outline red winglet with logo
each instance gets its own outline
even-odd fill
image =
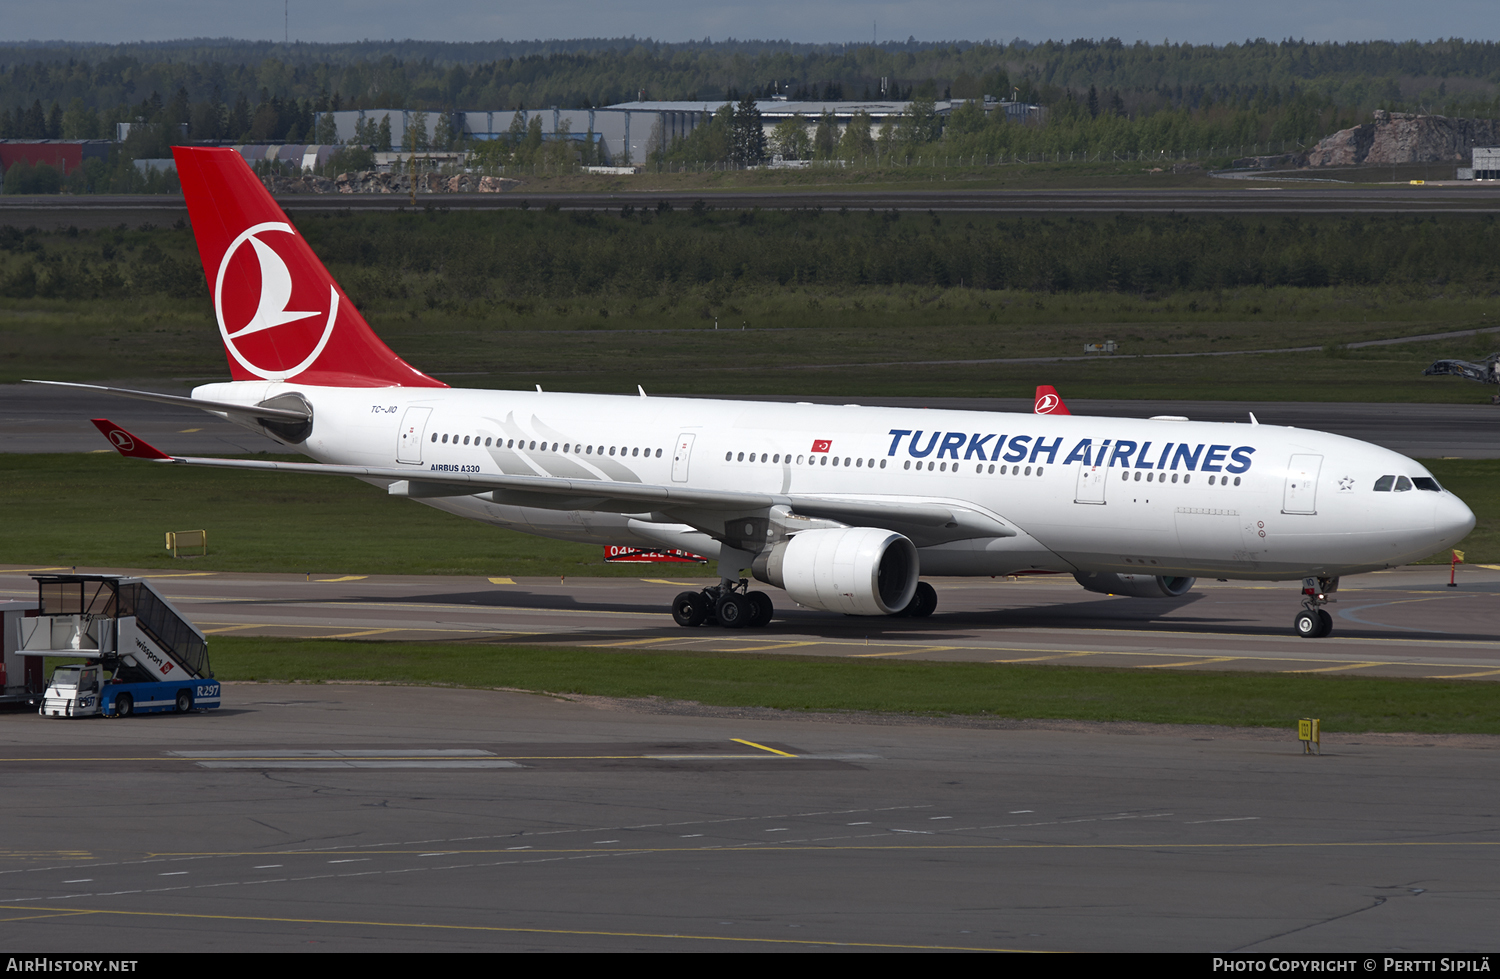
[[[1071,413],[1063,402],[1055,388],[1050,385],[1039,385],[1036,389],[1036,396],[1034,406],[1034,414],[1044,414],[1071,415]]]
[[[405,363],[378,338],[236,150],[227,148],[174,147],[173,154],[233,378],[238,381],[265,380],[338,387],[447,387]]]
[[[138,437],[132,435],[108,419],[96,418],[91,420],[95,426],[124,457],[170,462],[172,458]]]

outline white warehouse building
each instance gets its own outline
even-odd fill
[[[635,101],[593,109],[467,110],[451,113],[450,130],[476,141],[506,137],[518,115],[523,129],[538,117],[544,139],[594,140],[602,162],[619,165],[644,163],[653,151],[669,147],[674,140],[685,137],[728,103],[719,101]],[[781,121],[800,115],[812,129],[826,111],[833,114],[841,134],[856,113],[868,113],[875,131],[889,118],[905,113],[910,101],[791,101],[777,98],[756,101],[767,137]],[[395,109],[371,109],[318,113],[315,126],[331,115],[339,142],[353,140],[358,125],[365,120],[377,124],[389,116],[393,147],[402,146],[408,128],[424,120],[429,139],[439,114]],[[983,105],[987,113],[1004,112],[1011,122],[1040,122],[1046,117],[1044,107],[1014,102],[998,102],[987,98]],[[963,100],[940,100],[933,105],[938,116],[948,116]]]

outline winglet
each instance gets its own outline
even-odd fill
[[[1036,389],[1036,395],[1034,407],[1034,414],[1045,414],[1071,415],[1055,388],[1050,385],[1039,385]]]
[[[106,419],[96,418],[91,421],[122,455],[131,458],[145,459],[157,461],[172,461],[172,457],[165,454],[138,437],[132,435],[116,424]]]

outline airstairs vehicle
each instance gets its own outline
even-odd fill
[[[17,654],[27,657],[56,657],[83,661],[57,666],[47,686],[38,712],[47,717],[124,717],[139,713],[184,712],[220,707],[221,688],[210,669],[206,637],[145,579],[106,574],[32,575],[39,585],[37,614],[20,619]]]

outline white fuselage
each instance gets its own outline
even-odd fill
[[[865,500],[957,504],[1018,529],[1014,536],[973,538],[919,547],[921,574],[998,575],[1027,569],[1272,580],[1366,572],[1417,560],[1456,544],[1474,525],[1473,513],[1418,464],[1392,451],[1348,438],[1301,429],[1264,425],[508,391],[418,388],[330,388],[271,382],[229,382],[198,387],[196,398],[248,405],[293,391],[314,408],[313,434],[297,448],[321,463],[405,469],[429,479],[451,472],[538,476]],[[506,505],[475,496],[448,496],[420,501],[454,514],[538,535],[586,543],[684,547],[714,558],[719,551],[710,528],[689,526],[665,514],[560,510]],[[1405,477],[1429,488],[1376,491],[1383,476]]]

